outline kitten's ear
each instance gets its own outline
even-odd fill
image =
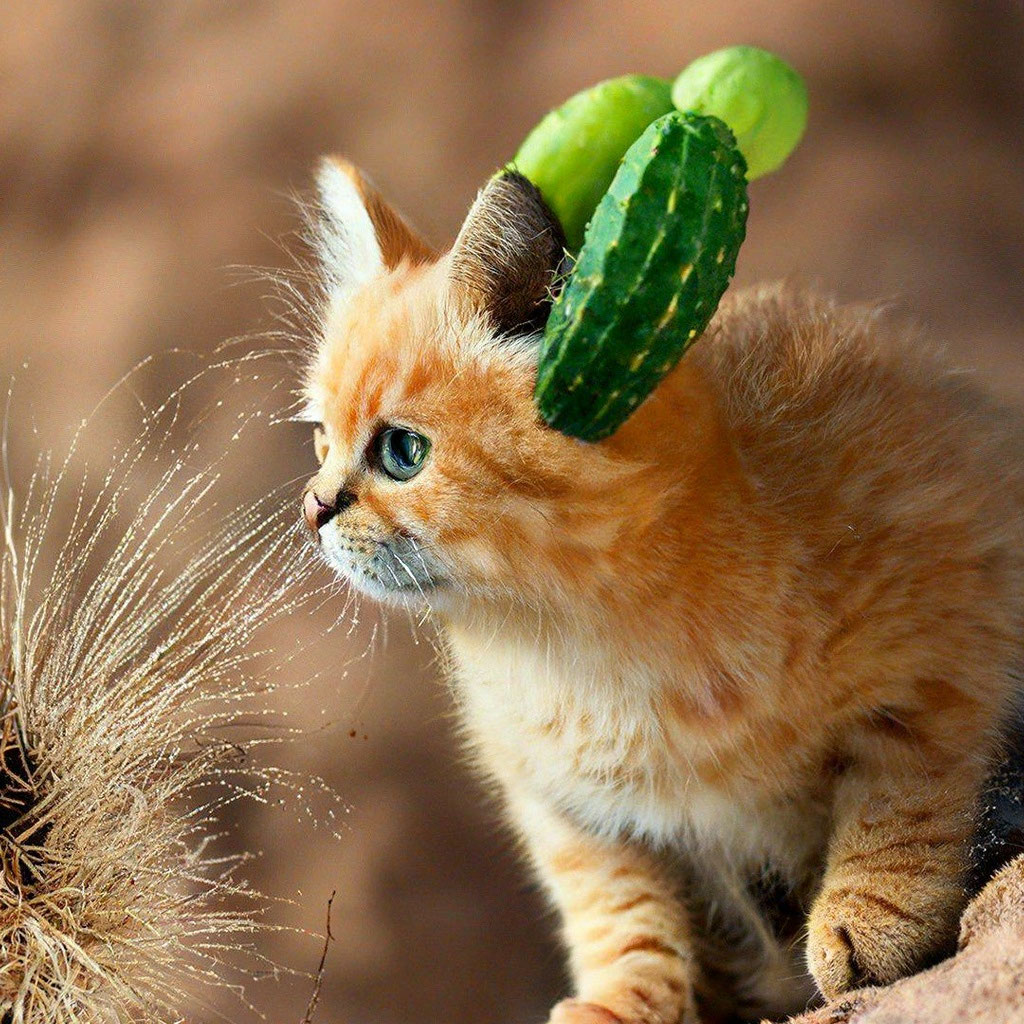
[[[435,257],[434,250],[410,228],[398,212],[391,207],[353,164],[337,155],[320,160],[316,178],[319,196],[318,219],[315,229],[317,250],[329,284],[333,290],[351,291],[387,270],[397,266],[402,262],[421,263]]]
[[[451,252],[450,276],[457,298],[472,311],[486,314],[495,330],[504,333],[529,333],[542,329],[550,310],[552,284],[565,256],[565,238],[559,223],[543,200],[537,188],[518,172],[506,171],[492,178],[476,198]]]

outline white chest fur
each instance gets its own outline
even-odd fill
[[[629,833],[660,843],[695,845],[728,851],[732,860],[761,862],[767,858],[781,864],[802,859],[807,851],[807,808],[797,803],[781,803],[751,783],[729,788],[704,784],[692,766],[707,755],[715,737],[685,729],[665,714],[662,696],[668,683],[651,664],[612,662],[598,650],[561,657],[552,648],[491,638],[487,642],[453,631],[450,636],[455,672],[455,689],[470,742],[480,748],[487,768],[502,780],[514,779],[597,833]]]

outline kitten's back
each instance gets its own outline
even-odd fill
[[[1016,411],[1001,405],[970,373],[950,367],[939,350],[913,330],[890,323],[879,307],[847,306],[784,283],[742,291],[726,302],[707,336],[688,357],[698,362],[715,392],[725,423],[764,499],[792,515],[807,515],[807,527],[817,521],[830,530],[837,519],[884,521],[927,534],[946,523],[984,545],[1009,542],[1024,550],[1024,422]]]
[[[1024,638],[1024,431],[1019,413],[1000,404],[971,374],[955,370],[914,332],[891,325],[876,308],[844,306],[785,284],[739,292],[723,307],[712,329],[689,356],[705,379],[750,482],[755,502],[788,543],[792,584],[809,612],[825,624],[831,638],[817,654],[824,677],[850,679],[865,699],[889,678],[920,679],[921,697],[937,712],[943,696],[935,679],[972,679],[971,698],[989,706],[1006,706],[1020,687],[1006,676],[1006,666],[1020,662]],[[945,742],[956,748],[955,714],[937,722]]]

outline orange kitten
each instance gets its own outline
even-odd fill
[[[306,388],[320,466],[304,497],[305,513],[328,561],[358,589],[384,601],[429,607],[442,630],[465,734],[484,773],[501,787],[511,823],[561,916],[577,994],[552,1012],[558,1024],[669,1024],[703,1014],[780,1015],[867,982],[888,982],[942,955],[954,940],[978,799],[1013,692],[1024,614],[1023,495],[1018,423],[969,383],[861,310],[778,286],[732,294],[702,340],[614,436],[595,445],[571,439],[541,424],[532,399],[537,343],[562,245],[561,233],[531,186],[519,177],[492,181],[478,198],[451,252],[435,256],[347,164],[333,159],[322,166],[320,244],[330,300]]]

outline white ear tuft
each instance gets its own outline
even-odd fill
[[[348,171],[349,165],[331,158],[325,158],[320,163],[317,175],[319,198],[319,220],[315,232],[315,242],[329,290],[333,295],[350,293],[383,272],[384,262],[375,227],[358,183]]]

